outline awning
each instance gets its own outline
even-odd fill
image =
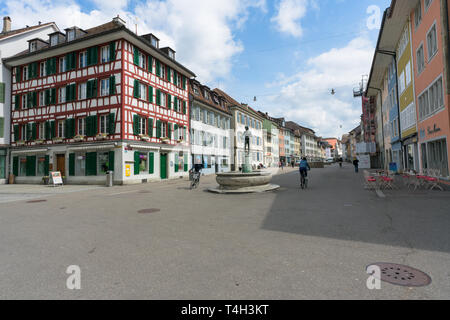
[[[161,149],[159,147],[151,146],[139,145],[135,145],[132,144],[128,146],[134,149],[149,150],[157,150]]]
[[[11,150],[11,154],[27,154],[34,153],[32,154],[41,153],[46,153],[48,150],[48,148],[43,148],[39,149],[35,149],[19,150]]]
[[[104,145],[95,145],[76,147],[70,147],[69,146],[68,151],[78,151],[95,150],[107,150],[112,148],[116,148],[114,144],[110,144],[106,145],[102,144]]]

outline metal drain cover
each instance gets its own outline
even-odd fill
[[[27,203],[36,203],[45,202],[48,200],[31,200],[27,201]]]
[[[392,284],[397,285],[411,287],[416,287],[427,286],[432,282],[431,277],[422,271],[408,266],[398,264],[390,263],[373,263],[366,268],[368,268],[371,266],[378,266],[381,271],[381,280]]]
[[[138,213],[142,214],[153,213],[158,212],[161,210],[156,208],[155,208],[152,208],[148,209],[143,209],[138,211]]]

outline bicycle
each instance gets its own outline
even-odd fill
[[[189,173],[189,180],[191,181],[190,185],[190,189],[196,189],[198,187],[200,180],[200,172],[195,172],[194,170],[190,170]]]
[[[306,176],[306,172],[302,171],[300,172],[301,178],[301,189],[306,189],[308,184],[308,180]]]

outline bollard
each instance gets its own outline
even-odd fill
[[[106,187],[112,187],[113,185],[113,171],[108,171],[106,175]]]

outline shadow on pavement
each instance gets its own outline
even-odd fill
[[[272,206],[262,225],[262,229],[327,238],[409,248],[414,248],[433,251],[450,252],[450,197],[442,197],[442,193],[436,198],[429,194],[422,196],[414,195],[381,199],[376,196],[375,192],[363,189],[363,173],[355,174],[351,166],[345,166],[341,170],[337,165],[323,169],[313,169],[309,175],[309,189],[301,190],[299,186],[299,177],[297,173],[293,173],[274,177],[272,182],[281,185],[282,189],[276,192],[276,196]]]

